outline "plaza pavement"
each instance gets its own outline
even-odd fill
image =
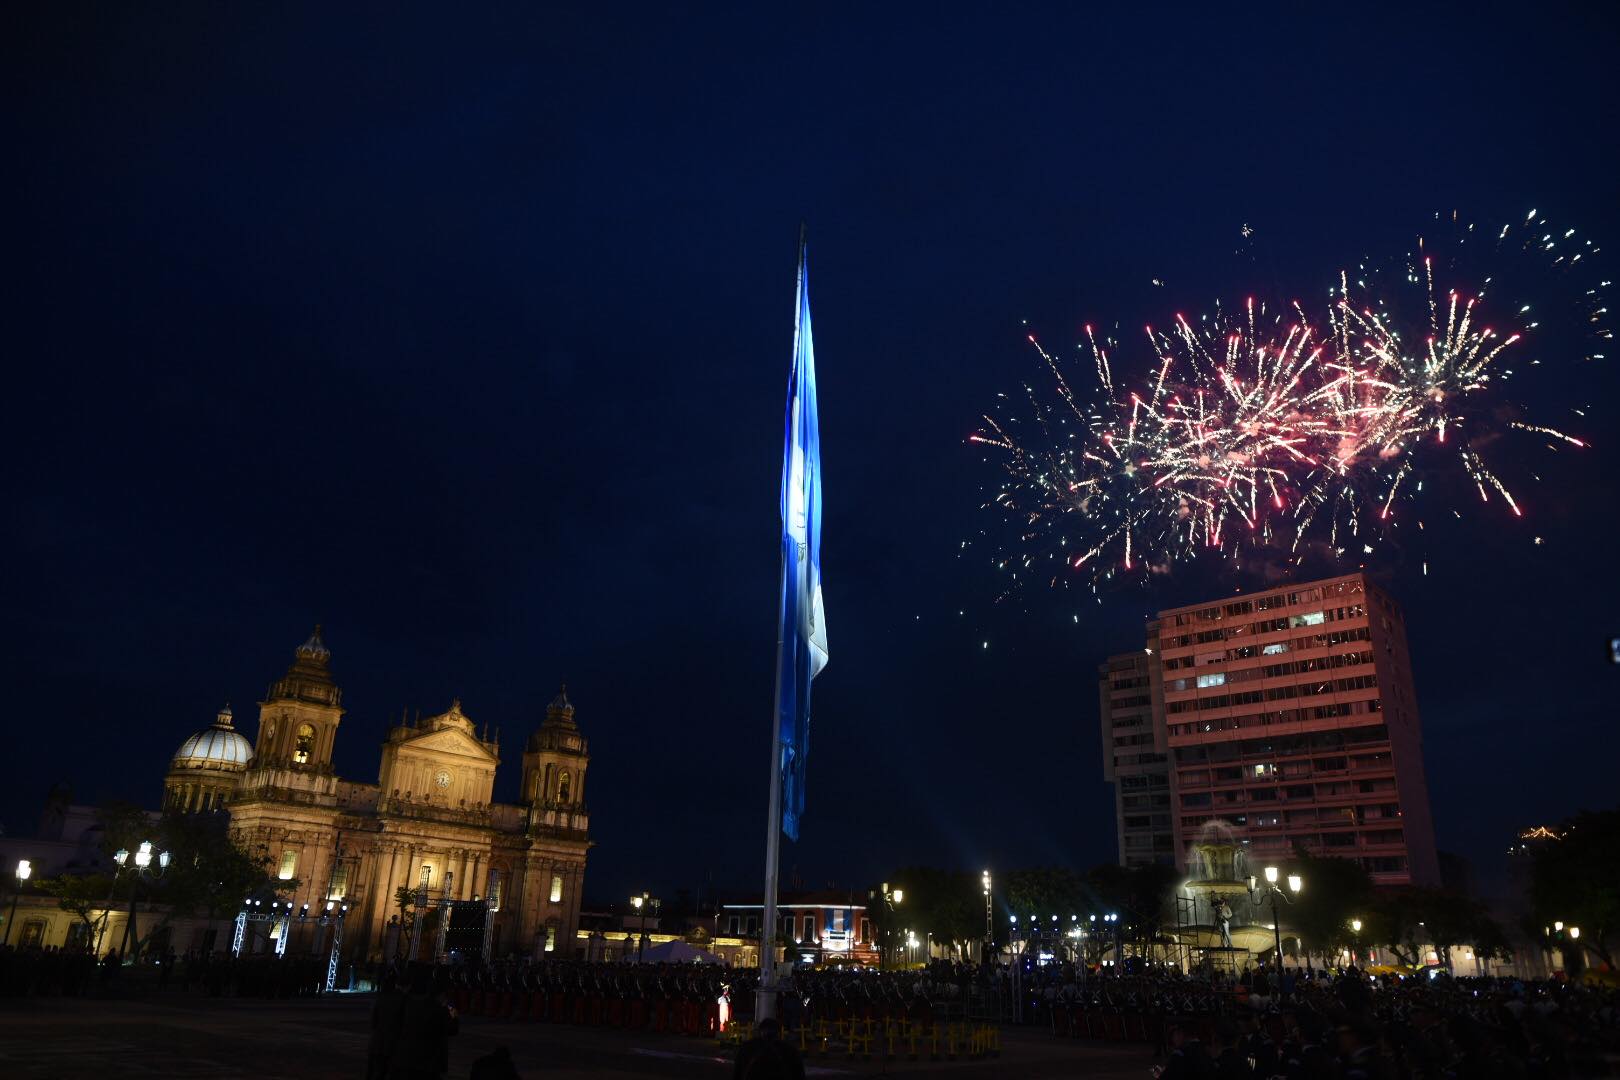
[[[260,1078],[264,1080],[359,1080],[364,1074],[371,996],[345,995],[313,1000],[270,1001],[171,996],[132,1000],[54,999],[0,1000],[0,1076],[10,1080],[105,1080],[148,1077],[181,1080]],[[510,1047],[523,1080],[582,1077],[631,1078],[658,1076],[729,1080],[732,1059],[712,1041],[560,1025],[499,1022],[469,1016],[451,1042],[451,1078],[466,1078],[472,1061],[503,1042]],[[971,1062],[852,1061],[836,1054],[808,1061],[810,1075],[831,1078],[899,1074],[914,1078],[1071,1077],[1144,1080],[1154,1059],[1143,1048],[1060,1040],[1040,1031],[1007,1030],[1000,1058]]]

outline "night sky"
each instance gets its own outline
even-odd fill
[[[1532,208],[1620,246],[1618,23],[1600,4],[1382,15],[1358,8],[1106,21],[1061,4],[957,19],[940,8],[682,12],[674,7],[399,7],[44,4],[7,12],[3,49],[5,458],[6,831],[28,832],[52,780],[71,780],[78,800],[158,800],[168,755],[228,700],[251,738],[255,703],[319,620],[349,709],[337,738],[340,773],[374,781],[380,739],[401,713],[463,707],[503,733],[502,799],[516,798],[520,745],[564,680],[591,745],[592,897],[760,882],[776,600],[777,497],[798,223],[808,222],[826,479],[825,575],[832,662],[817,683],[805,839],[783,847],[784,879],[860,887],[903,862],[998,868],[1113,859],[1112,796],[1101,776],[1094,669],[1106,654],[1140,646],[1143,616],[1254,583],[1192,574],[1103,596],[1035,589],[1002,604],[980,533],[994,521],[978,508],[996,473],[965,440],[999,393],[1041,377],[1026,332],[1066,343],[1083,322],[1136,324],[1221,297],[1323,295],[1338,267],[1368,252],[1401,251],[1437,209],[1501,223]],[[1439,843],[1492,874],[1512,829],[1613,802],[1619,674],[1603,653],[1620,620],[1615,554],[1613,368],[1558,375],[1552,393],[1591,405],[1594,446],[1524,493],[1525,522],[1491,511],[1454,530],[1426,578],[1408,556],[1369,562],[1407,608]]]

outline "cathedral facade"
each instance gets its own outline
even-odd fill
[[[385,956],[398,946],[396,893],[406,887],[429,901],[484,899],[492,909],[492,954],[573,954],[587,854],[591,845],[584,793],[589,749],[565,692],[555,698],[523,748],[521,800],[513,805],[492,802],[500,745],[478,730],[457,701],[443,714],[393,727],[382,747],[377,783],[342,779],[331,765],[343,712],[341,691],[332,678],[329,655],[318,626],[260,705],[254,742],[236,730],[229,709],[179,747],[165,780],[165,809],[187,812],[224,811],[237,844],[266,862],[274,876],[297,882],[292,905],[318,915],[331,903],[348,905],[343,953],[354,959]]]

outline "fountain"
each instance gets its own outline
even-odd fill
[[[1188,876],[1177,904],[1178,940],[1189,952],[1189,959],[1198,965],[1235,974],[1257,953],[1271,945],[1271,930],[1245,919],[1236,927],[1237,912],[1252,913],[1245,852],[1229,822],[1217,819],[1204,823],[1189,847],[1187,862]]]
[[[1189,879],[1184,886],[1192,895],[1209,898],[1230,893],[1247,893],[1248,887],[1244,853],[1231,825],[1224,820],[1216,819],[1204,823],[1192,844],[1188,862]]]

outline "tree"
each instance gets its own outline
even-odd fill
[[[110,856],[120,849],[133,852],[144,842],[151,842],[155,851],[169,853],[168,867],[154,862],[151,877],[135,877],[133,855],[115,875],[90,875],[57,879],[48,886],[62,908],[76,913],[94,929],[105,922],[107,908],[126,905],[136,894],[156,917],[137,923],[132,952],[137,954],[149,939],[179,918],[200,917],[216,921],[237,911],[247,896],[274,897],[298,888],[299,880],[272,877],[268,859],[251,855],[232,840],[220,816],[170,813],[157,820],[135,804],[114,801],[101,806],[96,814],[103,830],[102,851]],[[102,911],[99,920],[90,917],[92,910]]]
[[[1422,967],[1424,942],[1433,944],[1443,966],[1451,970],[1451,948],[1464,943],[1471,945],[1477,955],[1485,958],[1507,955],[1511,950],[1504,931],[1480,901],[1449,889],[1412,886],[1387,892],[1380,895],[1364,928],[1366,939],[1387,948],[1403,964],[1409,967]]]
[[[1580,928],[1579,946],[1599,957],[1612,971],[1615,967],[1615,941],[1620,932],[1620,809],[1600,812],[1584,811],[1554,829],[1559,839],[1546,841],[1534,854],[1530,888],[1531,907],[1544,926],[1559,922]],[[1562,947],[1569,951],[1571,943],[1561,942]]]
[[[244,898],[255,896],[280,896],[297,890],[300,879],[273,877],[268,856],[254,856],[232,840],[223,821],[216,817],[192,814],[170,814],[159,825],[163,842],[171,853],[170,865],[154,893],[169,908],[169,918],[201,916],[211,920],[227,917],[239,909]]]
[[[869,894],[868,916],[884,941],[890,939],[894,933],[909,930],[921,939],[928,938],[947,944],[959,955],[965,954],[967,942],[983,936],[983,898],[977,877],[964,872],[931,867],[913,866],[895,870],[888,882],[891,891],[900,890],[904,898],[890,911],[881,888],[874,888]]]
[[[1369,917],[1364,919],[1363,935],[1368,943],[1377,945],[1389,951],[1403,966],[1414,968],[1420,966],[1422,957],[1420,941],[1423,919],[1418,888],[1384,890],[1377,895]]]
[[[86,926],[86,947],[92,949],[96,947],[101,930],[105,927],[111,903],[113,877],[103,874],[67,875],[39,881],[38,886],[42,891],[56,898],[61,909],[77,916]]]
[[[1005,894],[1011,913],[1023,917],[1035,917],[1046,918],[1054,914],[1064,918],[1087,909],[1088,892],[1084,881],[1073,870],[1066,868],[1036,868],[1012,872],[1007,875]]]
[[[1087,874],[1085,883],[1088,896],[1085,906],[1089,912],[1116,914],[1120,916],[1119,939],[1130,944],[1138,955],[1145,955],[1170,917],[1170,904],[1181,877],[1172,867],[1159,864],[1125,867],[1114,864],[1101,864]],[[1094,939],[1093,948],[1099,959],[1106,942]]]
[[[1359,918],[1366,924],[1374,907],[1376,891],[1371,877],[1359,863],[1342,858],[1313,856],[1303,852],[1297,852],[1288,869],[1302,877],[1304,888],[1293,898],[1284,918],[1297,931],[1303,955],[1333,956],[1341,950],[1356,947],[1357,936],[1352,929],[1352,920]]]
[[[135,804],[119,800],[104,803],[98,807],[96,816],[103,833],[100,847],[103,854],[111,856],[121,849],[134,852],[142,841],[157,841],[156,828],[152,814]]]

